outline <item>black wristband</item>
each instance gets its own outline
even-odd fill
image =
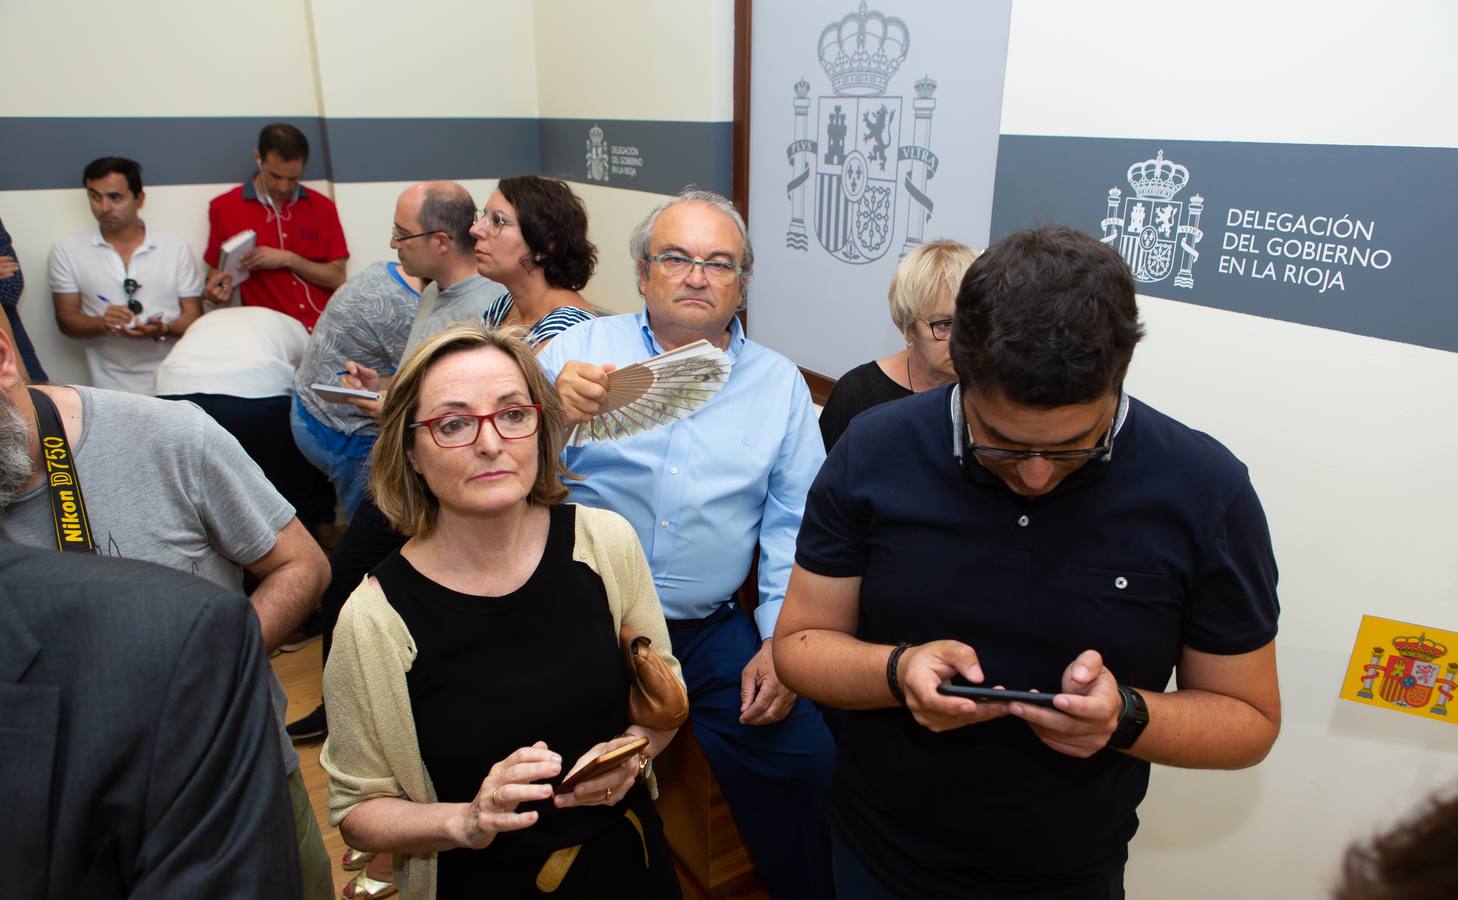
[[[1121,750],[1130,749],[1138,740],[1149,721],[1149,713],[1146,701],[1138,691],[1128,685],[1120,684],[1118,688],[1123,704],[1120,716],[1107,744],[1110,749]]]
[[[912,644],[903,641],[895,647],[888,658],[886,674],[889,689],[893,697],[899,705],[906,706],[906,699],[904,692],[899,684],[897,673],[897,669],[900,657]]]

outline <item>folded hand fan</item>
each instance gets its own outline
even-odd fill
[[[576,426],[568,441],[571,446],[626,437],[686,418],[718,392],[730,375],[731,365],[726,353],[704,340],[698,341],[609,373],[607,394],[602,411],[591,419]]]

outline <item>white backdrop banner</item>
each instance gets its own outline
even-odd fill
[[[989,233],[1011,0],[960,4],[922,0],[892,0],[848,9],[846,0],[817,0],[793,4],[765,4],[754,13],[752,42],[750,154],[750,229],[756,252],[755,279],[750,293],[749,334],[808,368],[836,378],[850,368],[898,349],[904,342],[890,322],[886,294],[899,257],[923,241],[949,237],[982,249]]]

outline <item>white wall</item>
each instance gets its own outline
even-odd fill
[[[534,5],[539,109],[544,118],[638,119],[660,121],[728,121],[733,119],[733,0],[700,0],[694,3],[648,0],[609,6],[593,0],[536,0]],[[589,213],[590,237],[599,251],[598,269],[582,295],[593,305],[614,312],[634,311],[642,306],[627,248],[627,235],[666,195],[575,182],[571,187],[583,200]]]
[[[438,0],[409,7],[385,0],[307,0],[312,10],[319,69],[318,82],[321,110],[325,118],[528,118],[537,116],[536,64],[531,3],[512,0]],[[396,199],[408,185],[434,176],[424,171],[400,182],[339,182],[332,188],[351,253],[347,269],[351,275],[382,259],[395,257],[387,242]],[[481,207],[497,184],[495,178],[460,180]],[[417,137],[423,144],[434,139],[427,126]]]
[[[541,116],[560,118],[608,118],[674,121],[730,121],[733,107],[733,0],[639,0],[609,6],[595,0],[535,0],[536,41],[539,64],[538,84]]]
[[[1458,555],[1451,522],[1458,484],[1451,450],[1458,442],[1458,355],[1153,298],[1142,297],[1149,338],[1137,351],[1128,387],[1143,400],[1220,439],[1248,464],[1269,517],[1281,574],[1282,614],[1278,650],[1284,705],[1283,733],[1266,762],[1243,772],[1193,772],[1157,767],[1127,871],[1130,898],[1320,897],[1327,891],[1347,843],[1392,820],[1428,792],[1458,780],[1458,729],[1337,699],[1362,613],[1458,631]],[[1147,22],[1145,3],[1109,0],[1095,4],[1015,3],[1001,130],[1010,134],[1458,147],[1458,116],[1434,114],[1458,101],[1458,58],[1442,48],[1458,29],[1458,8],[1442,2],[1273,4],[1252,2],[1165,4],[1155,28],[1133,29],[1129,23]],[[1111,65],[1126,46],[1165,36],[1173,74],[1126,85]]]
[[[303,0],[312,8],[319,67],[323,114],[330,117],[530,117],[538,115],[536,53],[533,37],[533,3],[516,0],[441,0],[405,5],[387,0]]]
[[[0,56],[0,83],[9,84],[2,115],[49,117],[116,116],[318,116],[307,15],[302,0],[259,0],[248,5],[246,18],[235,28],[217,5],[186,0],[161,0],[128,7],[123,15],[111,7],[85,0],[57,0],[45,3],[5,4],[3,33],[17,37]],[[0,191],[0,214],[12,236],[26,279],[20,315],[52,380],[60,382],[90,382],[79,343],[56,330],[45,265],[51,245],[68,234],[94,225],[77,170],[74,190]],[[150,225],[184,237],[200,259],[206,240],[206,207],[208,199],[233,185],[148,186],[144,217]],[[240,174],[247,161],[249,147],[239,147]],[[105,155],[109,149],[99,146],[93,156]],[[328,184],[312,183],[313,187],[328,191]],[[267,53],[259,52],[266,36]]]
[[[240,9],[189,0],[158,0],[118,7],[89,0],[50,0],[44,3],[5,3],[3,13],[7,50],[0,57],[0,77],[8,87],[2,112],[7,116],[276,116],[317,116],[305,6],[300,0],[254,0]]]

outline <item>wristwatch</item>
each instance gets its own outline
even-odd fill
[[[1123,707],[1115,729],[1106,746],[1111,749],[1126,750],[1132,747],[1138,740],[1149,721],[1149,714],[1146,702],[1140,693],[1132,687],[1120,684],[1118,688],[1123,702]]]

